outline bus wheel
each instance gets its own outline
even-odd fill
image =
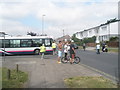
[[[39,51],[38,49],[34,51],[34,53],[35,55],[39,55],[40,49]]]

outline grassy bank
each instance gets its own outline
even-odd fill
[[[28,74],[24,72],[20,71],[17,72],[16,70],[11,70],[11,73],[10,78],[9,80],[7,76],[8,74],[7,75],[8,69],[6,68],[2,68],[2,88],[22,88],[24,84],[28,79]]]
[[[116,48],[108,47],[108,52],[114,52],[118,53],[118,48]]]
[[[102,77],[89,77],[85,76],[87,77],[77,77],[69,78],[64,80],[65,83],[68,88],[117,88],[117,86],[111,82],[111,81],[106,79]]]

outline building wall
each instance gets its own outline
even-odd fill
[[[118,22],[114,22],[106,25],[100,26],[99,26],[89,29],[85,30],[81,32],[76,33],[76,37],[80,39],[89,38],[94,37],[92,36],[96,36],[98,40],[99,39],[101,41],[105,41],[109,40],[110,37],[117,36],[118,34]]]
[[[110,26],[110,34],[118,34],[118,22],[114,22],[116,23],[111,23]]]

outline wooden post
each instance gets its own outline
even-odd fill
[[[16,68],[17,73],[19,70],[19,65],[17,63]]]
[[[9,81],[11,74],[11,72],[9,68],[7,74],[7,78]]]

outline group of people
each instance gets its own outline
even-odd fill
[[[74,47],[73,41],[72,42],[71,41],[59,41],[58,44],[55,44],[55,42],[52,43],[52,48],[53,48],[53,55],[55,55],[56,54],[56,51],[57,51],[57,54],[58,54],[58,61],[56,62],[61,63],[61,58],[63,56],[63,53],[66,60],[67,60],[67,55],[69,54],[70,57],[70,63],[72,64],[74,62],[74,57],[75,57],[75,48]],[[57,49],[57,50],[56,50]]]
[[[108,52],[107,45],[104,43],[102,43],[102,52]],[[100,44],[98,42],[96,46],[97,54],[100,54]]]
[[[63,53],[66,60],[67,60],[67,57],[69,54],[70,58],[70,63],[72,64],[74,62],[75,54],[75,50],[74,46],[73,41],[59,41],[57,45],[55,42],[56,41],[53,41],[52,46],[53,51],[53,55],[57,54],[58,56],[58,61],[56,62],[61,63],[61,59],[63,55]],[[40,49],[41,59],[45,58],[44,57],[44,53],[46,52],[46,48],[44,44],[43,43],[41,47],[40,45]]]
[[[67,56],[69,53],[70,59],[70,63],[72,64],[74,62],[75,54],[75,48],[73,42],[74,41],[59,41],[57,45],[55,42],[56,41],[53,41],[52,46],[53,51],[53,55],[57,54],[58,56],[58,63],[61,63],[61,58],[63,55],[63,53],[65,58],[67,61]],[[44,53],[46,52],[46,48],[44,44],[40,47],[41,59],[45,58],[44,57]],[[108,52],[107,46],[104,42],[102,45],[102,51],[104,52]],[[100,45],[98,42],[96,45],[96,53],[99,54],[100,54]],[[83,46],[84,52],[86,47],[85,43],[84,42]]]

